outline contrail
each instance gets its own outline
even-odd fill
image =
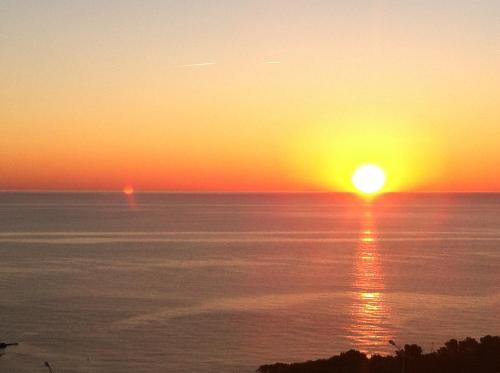
[[[213,62],[206,62],[202,63],[197,63],[189,64],[179,65],[182,67],[196,67],[207,66],[214,65],[217,63]]]

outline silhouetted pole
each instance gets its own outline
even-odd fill
[[[406,355],[404,349],[402,349],[392,340],[390,340],[389,343],[390,344],[398,349],[402,356],[402,373],[405,373],[406,369],[405,364],[406,366],[405,360],[406,362]]]
[[[50,365],[46,360],[44,364],[47,368],[48,368],[50,373],[54,373],[53,372]]]

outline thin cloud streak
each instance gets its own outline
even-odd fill
[[[215,65],[217,63],[213,62],[205,62],[203,63],[197,63],[189,64],[179,65],[182,67],[199,67]]]

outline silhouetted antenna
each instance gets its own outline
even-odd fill
[[[393,340],[389,340],[389,344],[395,347],[400,351],[402,350]]]
[[[401,354],[402,360],[401,372],[404,373],[406,372],[406,353],[405,349],[403,349],[393,340],[389,340],[389,344],[397,348],[397,353]]]
[[[49,363],[50,362],[45,361],[44,363],[44,367],[45,365],[49,370],[50,373],[53,373],[52,369]]]

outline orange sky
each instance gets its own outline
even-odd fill
[[[136,190],[202,191],[353,190],[349,179],[358,165],[375,162],[385,170],[388,180],[386,191],[500,191],[500,73],[500,5],[499,1],[408,2],[356,0],[352,2],[312,1],[191,1],[125,1],[106,4],[87,2],[67,2],[5,1],[0,6],[1,43],[0,55],[0,189],[97,190],[121,190],[124,185],[133,185]]]

